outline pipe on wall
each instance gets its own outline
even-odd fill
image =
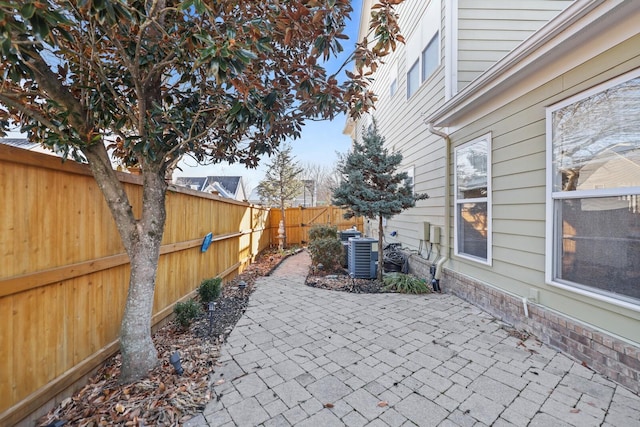
[[[444,185],[445,189],[444,194],[444,234],[444,244],[440,243],[439,255],[442,257],[436,261],[436,270],[434,275],[434,279],[439,281],[442,276],[444,266],[449,259],[450,245],[450,236],[451,206],[450,199],[451,159],[451,143],[450,136],[446,133],[435,128],[432,123],[425,122],[428,127],[429,132],[442,138],[445,142],[445,168]],[[446,246],[446,251],[442,249]]]

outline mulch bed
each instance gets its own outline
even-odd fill
[[[203,314],[186,330],[172,321],[154,334],[153,339],[161,363],[144,379],[131,384],[121,385],[118,381],[121,365],[120,353],[105,362],[83,388],[65,400],[38,421],[37,426],[59,425],[72,426],[178,426],[202,410],[212,397],[211,384],[222,344],[246,309],[256,278],[270,274],[292,251],[284,253],[277,250],[267,250],[238,277],[224,285],[221,297],[218,299],[211,324],[207,313]],[[175,350],[179,352],[184,373],[179,377],[168,360]],[[244,291],[238,290],[237,283],[242,279],[248,284]]]
[[[306,279],[305,284],[312,287],[346,292],[355,293],[375,293],[390,292],[383,289],[384,285],[375,279],[371,279],[353,278],[349,276],[346,270],[342,271],[343,270],[327,273],[317,272],[312,269]]]
[[[203,410],[208,402],[213,398],[211,389],[220,348],[246,309],[249,298],[257,278],[268,275],[285,259],[296,251],[269,250],[264,252],[241,275],[225,284],[210,321],[208,313],[204,313],[186,330],[174,322],[170,322],[153,334],[153,341],[158,351],[159,365],[144,379],[134,383],[122,385],[118,382],[121,366],[121,355],[117,354],[105,362],[82,389],[62,402],[38,421],[37,426],[71,426],[90,427],[118,425],[123,426],[179,426]],[[311,270],[306,280],[306,284],[313,287],[355,293],[373,293],[386,292],[376,280],[350,278],[346,271],[320,272]],[[184,373],[180,377],[169,362],[170,355],[179,352]],[[244,291],[238,290],[238,283],[241,279],[248,284]]]

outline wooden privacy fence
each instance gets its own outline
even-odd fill
[[[287,244],[306,244],[309,240],[309,231],[311,227],[318,224],[335,226],[339,231],[355,227],[363,233],[363,217],[354,217],[348,220],[344,218],[345,210],[335,206],[323,206],[321,207],[298,207],[285,209],[285,223]],[[278,242],[277,238],[279,223],[282,218],[282,212],[278,209],[272,209],[270,216],[271,242]]]
[[[46,404],[80,380],[118,350],[118,334],[129,282],[129,263],[107,205],[87,167],[70,161],[63,163],[56,157],[15,148],[0,144],[0,374],[0,426],[12,425]],[[171,187],[167,196],[167,219],[158,271],[152,320],[155,325],[171,314],[175,303],[189,296],[204,278],[219,276],[230,278],[237,274],[263,249],[270,245],[269,210],[186,189]],[[137,216],[141,208],[141,188],[139,177],[120,173]],[[209,231],[215,235],[211,247],[203,254],[200,249],[204,237]]]
[[[0,426],[16,424],[67,394],[104,361],[118,351],[118,336],[129,282],[129,262],[109,210],[87,166],[68,161],[62,164],[59,158],[0,144]],[[281,212],[171,185],[167,197],[167,218],[158,269],[153,312],[154,326],[171,315],[176,302],[190,297],[203,279],[218,276],[232,278],[244,269],[261,250],[276,243]],[[299,244],[308,241],[308,231],[313,224],[332,224],[343,230],[356,225],[362,232],[362,219],[343,220],[343,210],[331,206],[319,208],[293,208],[286,211],[288,243]],[[141,190],[140,177],[123,173],[118,175],[124,184],[136,215],[141,213]],[[214,235],[212,246],[203,254],[200,249],[204,236],[210,232]]]

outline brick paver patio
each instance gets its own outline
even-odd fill
[[[354,294],[311,288],[303,285],[309,264],[308,254],[303,252],[288,259],[271,276],[259,279],[246,313],[236,326],[222,349],[221,365],[215,374],[213,390],[216,396],[201,414],[188,422],[187,426],[479,426],[640,426],[640,397],[532,338],[522,341],[510,327],[455,296],[444,294],[420,296],[393,294]]]

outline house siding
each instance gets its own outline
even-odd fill
[[[471,0],[459,0],[458,23],[458,90],[462,89],[491,66],[569,5],[573,1],[559,0],[487,0],[483,1]]]
[[[428,256],[417,235],[424,220],[441,227],[445,222],[445,192],[451,196],[448,208],[453,217],[453,176],[449,176],[449,187],[445,188],[447,167],[451,172],[455,148],[491,132],[492,259],[486,264],[453,255],[454,224],[449,217],[450,228],[442,232],[444,251],[450,254],[441,283],[443,290],[458,295],[517,327],[530,331],[542,340],[635,391],[640,393],[640,308],[546,284],[547,177],[546,138],[546,108],[613,78],[640,67],[640,37],[637,33],[638,11],[632,16],[620,10],[634,10],[630,3],[575,3],[571,9],[596,16],[602,10],[617,9],[600,17],[601,25],[593,28],[590,16],[564,14],[554,23],[579,22],[579,35],[565,38],[564,34],[538,30],[573,2],[567,1],[503,1],[442,0],[441,52],[443,56],[447,45],[445,12],[449,4],[457,5],[457,68],[458,91],[466,88],[463,101],[455,97],[440,111],[445,101],[445,59],[435,74],[407,100],[405,55],[401,46],[391,62],[397,67],[398,91],[392,99],[388,93],[389,80],[384,65],[376,75],[375,90],[380,95],[375,116],[389,148],[403,153],[405,165],[415,167],[415,192],[427,192],[431,198],[389,220],[385,230],[385,243],[398,242],[411,254],[410,270],[423,277],[430,277],[429,268],[436,255]],[[427,6],[416,1],[407,0],[400,10],[402,28],[410,29],[420,21],[420,14]],[[451,145],[449,153],[442,138],[430,134],[420,115],[429,116],[451,136]],[[516,48],[508,64],[500,68],[488,69]],[[528,318],[524,312],[523,299],[536,296],[536,301],[528,303]],[[534,33],[531,43],[519,44]],[[471,82],[486,71],[490,72],[469,86]],[[435,245],[434,250],[440,257],[440,248]]]
[[[638,356],[640,349],[640,311],[545,283],[546,157],[545,111],[547,107],[620,75],[640,67],[639,34],[557,77],[533,88],[524,95],[463,126],[451,135],[453,146],[457,146],[492,131],[493,237],[493,263],[490,267],[453,256],[447,270],[443,288],[479,305],[501,318],[530,330],[547,343],[582,360],[591,367],[636,391],[640,391],[640,361]],[[525,318],[521,299],[530,295],[533,289],[539,296],[536,303],[529,304],[530,318]]]
[[[416,207],[409,209],[387,221],[385,235],[388,242],[398,242],[415,251],[421,247],[417,231],[425,220],[438,227],[444,226],[445,144],[441,138],[428,132],[422,117],[432,112],[445,102],[445,60],[444,55],[446,44],[453,42],[445,39],[447,0],[440,0],[440,41],[441,65],[407,100],[407,73],[409,65],[406,59],[406,45],[401,43],[378,70],[372,89],[379,98],[373,113],[381,133],[386,139],[386,148],[403,154],[403,163],[400,170],[414,166],[414,189],[416,193],[428,193],[429,199],[417,202]],[[458,6],[458,89],[462,89],[470,81],[495,63],[522,41],[567,6],[572,1],[547,0],[525,1],[497,0],[489,1],[457,0]],[[429,6],[429,1],[407,0],[397,7],[401,27],[406,40],[415,37],[420,23]],[[366,120],[362,119],[356,124],[355,137],[361,139]],[[390,96],[391,77],[397,74],[397,90],[394,96]],[[388,235],[392,230],[397,232],[395,238]]]
[[[453,256],[450,265],[451,269],[481,281],[493,284],[511,293],[527,296],[530,288],[540,289],[540,303],[582,321],[600,326],[621,337],[640,343],[639,313],[544,284],[545,254],[546,158],[545,107],[640,66],[640,55],[635,47],[640,43],[640,35],[626,42],[541,86],[450,135],[455,147],[490,131],[493,135],[492,147],[493,221],[493,267],[487,267]]]
[[[399,44],[398,48],[378,71],[372,89],[379,98],[372,115],[376,120],[380,132],[385,138],[385,147],[392,151],[400,151],[404,157],[399,172],[414,167],[414,189],[416,193],[427,193],[431,198],[417,202],[416,206],[387,221],[385,232],[387,242],[399,242],[416,250],[420,245],[418,233],[427,217],[430,222],[441,225],[444,224],[442,207],[444,203],[444,191],[445,149],[442,140],[428,132],[423,121],[423,114],[434,110],[444,102],[444,66],[442,62],[432,75],[425,81],[411,97],[407,100],[407,76],[408,66],[406,58],[407,45]],[[408,0],[398,6],[400,25],[407,40],[415,35],[416,29],[431,2]],[[440,0],[441,13],[440,44],[441,58],[444,50],[443,29],[445,1]],[[390,96],[389,88],[391,83],[392,67],[397,67],[397,90],[394,96]],[[369,221],[366,234],[377,236],[377,221]],[[361,138],[366,119],[361,119],[356,125],[356,137]],[[388,235],[392,231],[398,232],[395,238]]]

